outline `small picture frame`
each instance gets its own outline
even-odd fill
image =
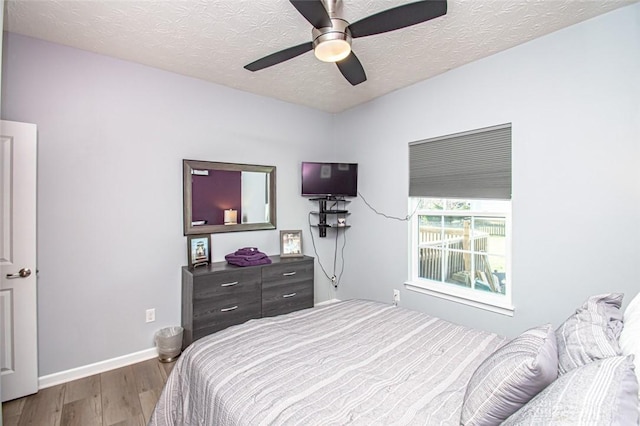
[[[284,258],[287,257],[303,257],[302,248],[302,230],[281,230],[280,233],[280,256]]]
[[[201,234],[199,235],[189,235],[187,244],[188,246],[188,267],[191,269],[199,266],[208,265],[211,261],[211,234]]]

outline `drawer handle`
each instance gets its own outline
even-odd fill
[[[240,282],[236,281],[234,282],[232,282],[221,284],[221,287],[227,287],[236,285]]]
[[[283,298],[287,298],[294,297],[296,295],[295,291],[294,293],[286,294],[282,296]]]
[[[294,271],[290,272],[281,274],[284,276],[292,276],[296,274],[296,272]]]
[[[239,307],[237,306],[238,305],[227,308],[223,308],[222,307],[221,312],[227,312],[235,310]]]

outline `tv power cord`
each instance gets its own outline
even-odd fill
[[[344,270],[344,251],[346,244],[346,232],[343,232],[343,244],[341,250],[341,267],[340,272],[336,275],[337,264],[338,242],[339,232],[336,232],[333,265],[333,272],[330,276],[323,265],[317,250],[314,234],[312,228],[312,220],[311,222],[312,212],[308,212],[308,223],[313,247],[316,258],[321,269],[326,278],[332,283],[333,286],[336,291],[341,280]],[[331,208],[332,208],[336,205],[334,204]]]

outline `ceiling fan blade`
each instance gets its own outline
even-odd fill
[[[333,27],[330,18],[321,0],[290,0],[290,2],[307,21],[316,28]]]
[[[348,26],[351,32],[352,38],[363,37],[396,30],[427,21],[446,14],[447,10],[447,0],[423,0],[389,9],[362,19]]]
[[[277,64],[293,58],[309,51],[313,49],[311,41],[285,49],[264,57],[244,66],[244,68],[250,71],[257,71]]]
[[[337,67],[345,78],[354,86],[366,81],[366,75],[364,69],[362,65],[356,56],[352,51],[346,58],[336,63]]]

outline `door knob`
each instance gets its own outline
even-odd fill
[[[17,273],[11,274],[7,274],[6,277],[8,279],[21,278],[25,278],[30,276],[32,271],[28,268],[23,268]]]

